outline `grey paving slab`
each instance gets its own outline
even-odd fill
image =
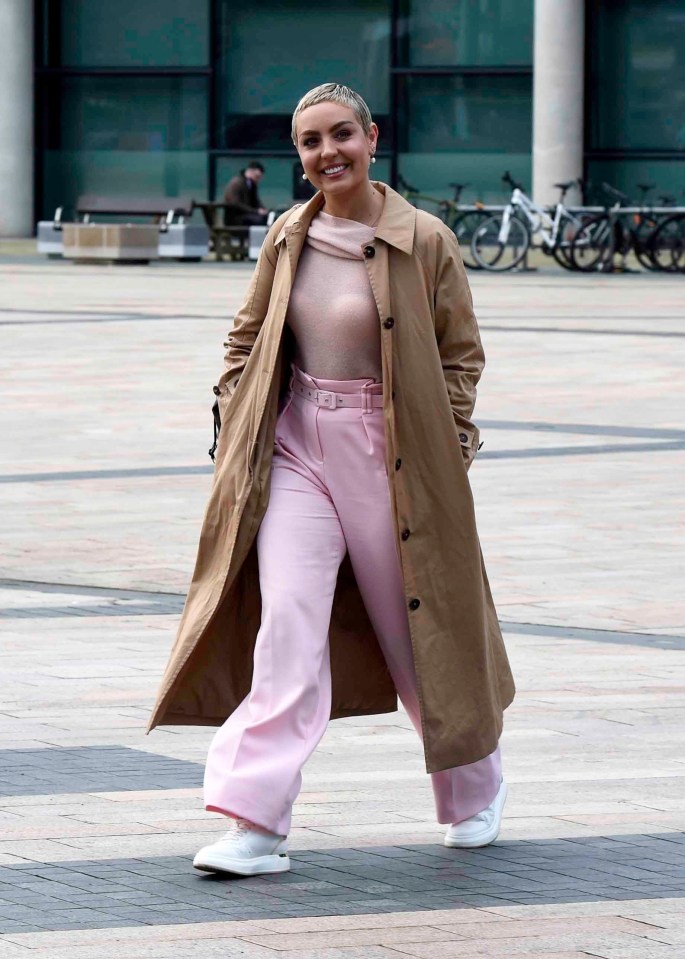
[[[591,838],[583,844],[585,852],[581,863],[545,842],[540,844],[542,868],[529,868],[519,876],[509,869],[499,870],[491,850],[461,851],[457,859],[425,856],[431,847],[398,845],[395,856],[376,855],[372,846],[365,849],[365,861],[375,858],[386,864],[381,871],[350,858],[351,849],[329,850],[327,857],[334,867],[314,867],[308,860],[308,851],[292,850],[293,870],[289,875],[243,879],[192,874],[187,860],[147,860],[150,876],[143,879],[115,862],[71,861],[45,866],[4,868],[4,884],[11,888],[13,872],[23,885],[13,887],[18,896],[0,910],[0,934],[6,933],[16,921],[30,922],[42,928],[62,930],[77,922],[86,927],[91,916],[94,928],[101,927],[106,916],[112,925],[124,918],[149,925],[170,923],[272,918],[315,914],[319,910],[330,916],[352,911],[360,916],[386,912],[391,902],[393,911],[468,907],[484,909],[491,906],[523,903],[538,905],[610,899],[650,899],[656,912],[660,898],[685,897],[685,875],[661,877],[656,873],[626,868],[607,858],[607,841],[619,850],[622,844],[607,837],[597,837],[595,846]],[[31,874],[44,879],[38,888],[52,891],[51,909],[38,911],[33,888],[25,882]],[[636,841],[657,862],[660,848],[670,845],[660,835],[621,838]],[[429,865],[412,864],[412,876],[407,875],[402,851],[409,857],[422,854]],[[517,843],[503,841],[494,848],[516,855]],[[106,884],[100,878],[102,865],[113,868]],[[78,901],[83,890],[89,893],[92,901]],[[682,861],[685,866],[685,845],[673,844],[682,851]],[[22,906],[21,892],[26,894],[27,904]],[[436,846],[436,852],[448,851]]]
[[[81,793],[92,791],[135,790],[142,786],[146,789],[201,785],[203,767],[198,764],[146,753],[130,748],[113,746],[87,747],[20,750],[0,750],[0,797],[5,796]]]

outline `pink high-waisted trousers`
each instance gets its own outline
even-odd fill
[[[254,670],[251,692],[216,733],[209,749],[204,784],[206,809],[245,819],[285,837],[290,828],[293,804],[301,788],[301,769],[324,734],[330,716],[331,692],[328,633],[338,570],[347,550],[364,603],[401,701],[418,734],[422,735],[417,687],[400,562],[392,519],[385,456],[383,409],[325,408],[289,391],[277,423],[269,504],[257,537],[262,614],[254,655]],[[501,781],[500,748],[483,761],[431,774],[438,823],[457,823],[474,815],[492,803]],[[294,377],[309,388],[347,394],[366,391],[382,395],[382,385],[372,380],[317,380],[294,367]]]

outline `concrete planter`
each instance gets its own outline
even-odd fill
[[[163,231],[159,233],[159,257],[163,259],[192,260],[198,260],[209,254],[209,229],[204,225],[198,224],[172,223]]]
[[[250,226],[249,230],[248,253],[249,260],[257,260],[263,243],[268,231],[268,226]]]
[[[69,223],[63,225],[63,254],[65,258],[83,260],[103,260],[115,262],[146,262],[159,259],[159,228],[155,225],[124,224],[120,225],[104,224]]]

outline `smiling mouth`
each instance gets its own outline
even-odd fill
[[[323,175],[330,176],[337,175],[343,172],[348,168],[349,168],[349,164],[339,164],[334,166],[328,167],[321,171]]]

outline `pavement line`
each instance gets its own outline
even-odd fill
[[[548,638],[573,639],[593,642],[640,646],[672,650],[674,649],[685,650],[685,635],[670,635],[654,633],[598,629],[582,627],[552,625],[528,623],[500,620],[500,625],[504,633],[519,635],[534,635]]]
[[[22,316],[39,316],[41,319],[0,319],[0,326],[16,326],[105,323],[149,321],[169,321],[221,320],[229,323],[235,318],[231,315],[217,314],[213,316],[205,313],[195,315],[191,313],[162,315],[153,313],[102,313],[95,311],[47,311],[32,309],[8,308],[0,308],[0,317],[4,314],[18,314]],[[553,333],[585,335],[583,334],[649,338],[685,338],[685,331],[643,330],[628,330],[600,328],[497,324],[485,320],[478,325],[481,330],[490,332]],[[555,318],[560,322],[574,322],[591,320],[596,318],[578,315]],[[633,320],[638,319],[630,316],[612,318],[617,321]],[[652,319],[682,319],[679,317],[665,318],[661,316]],[[597,318],[606,323],[606,317]],[[639,317],[643,320],[650,317]]]
[[[548,326],[514,326],[479,323],[479,329],[484,331],[495,332],[553,333],[584,335],[622,336],[627,337],[666,338],[685,338],[685,332],[673,331],[616,330],[612,329],[550,327]],[[570,320],[581,319],[581,317],[568,319]]]
[[[512,431],[525,431],[563,433],[586,435],[598,435],[620,437],[631,437],[681,440],[685,440],[685,430],[676,428],[643,427],[637,426],[617,426],[600,424],[554,423],[539,421],[485,420],[478,419],[477,423],[481,430],[490,429]]]
[[[607,444],[541,448],[512,450],[492,450],[479,453],[478,459],[521,459],[592,455],[631,452],[660,452],[681,450],[685,449],[685,439],[680,441],[644,443],[629,443],[618,445]]]
[[[500,620],[503,631],[514,634],[577,639],[598,642],[659,646],[663,642],[663,648],[678,648],[685,645],[685,635],[669,635],[657,633],[600,629],[595,628]],[[185,600],[185,594],[147,590],[60,583],[53,583],[0,577],[0,589],[14,590],[73,596],[88,596],[122,600],[130,599],[162,604],[177,602],[181,605]]]
[[[214,466],[195,465],[195,466],[161,467],[143,467],[124,469],[82,470],[10,474],[0,475],[0,484],[10,484],[73,481],[97,479],[98,480],[212,474]],[[479,454],[479,460],[524,459],[592,455],[633,452],[656,452],[677,451],[685,449],[685,438],[668,442],[653,442],[613,445],[609,444],[485,451]]]
[[[56,319],[0,320],[0,327],[17,326],[76,324],[107,323],[135,322],[144,321],[162,322],[171,321],[210,321],[231,322],[220,314],[213,315],[205,313],[201,315],[184,314],[178,315],[124,314],[116,314],[75,316],[63,319]]]
[[[46,582],[8,578],[0,578],[0,589],[22,590],[31,592],[54,593],[64,595],[77,595],[106,597],[121,599],[138,599],[150,597],[158,597],[171,600],[176,599],[185,600],[185,594],[166,592],[159,590],[125,589],[110,587]]]
[[[0,483],[45,482],[52,482],[97,479],[112,479],[142,477],[151,477],[185,475],[211,474],[214,468],[211,464],[205,465],[169,467],[145,467],[122,469],[80,470],[0,475]]]

